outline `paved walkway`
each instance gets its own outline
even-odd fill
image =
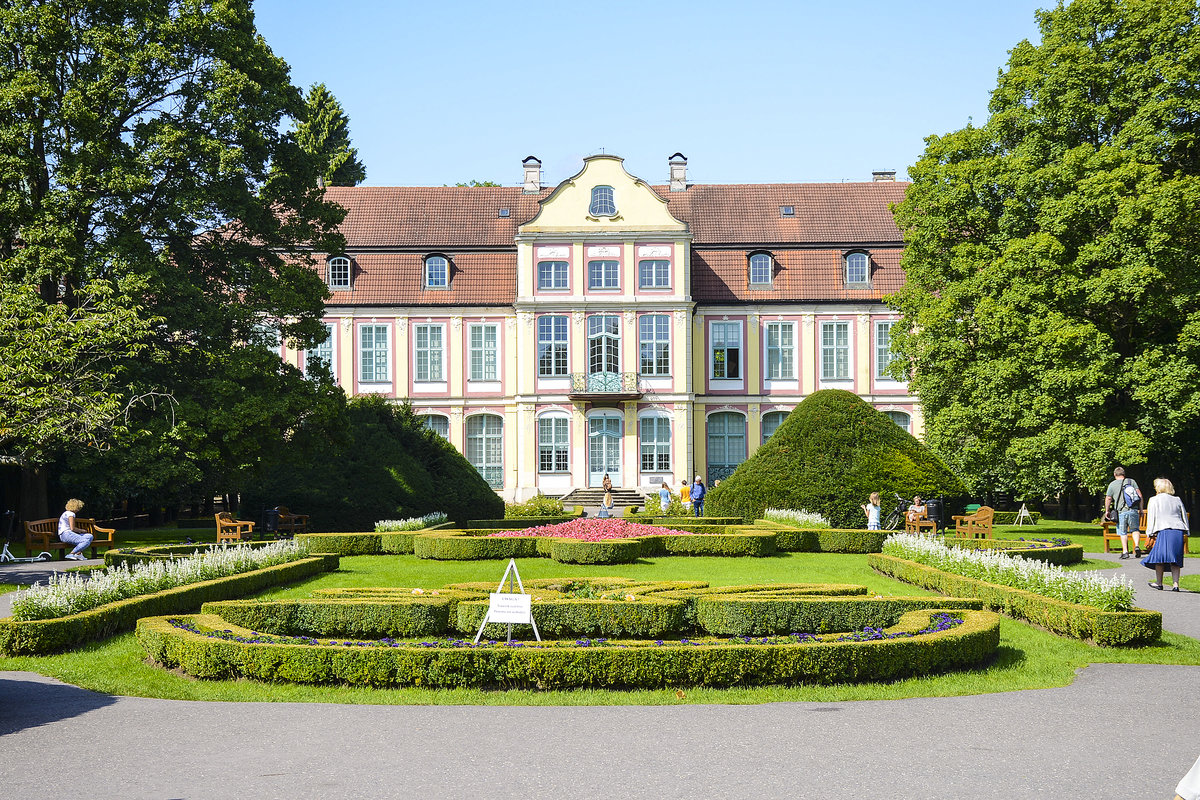
[[[643,797],[666,798],[921,798],[1167,798],[1200,751],[1199,667],[1101,664],[1086,668],[1070,687],[967,697],[836,703],[785,703],[751,706],[536,708],[358,706],[170,701],[97,694],[31,673],[0,672],[0,796],[32,800],[77,795],[104,798],[508,798]],[[1200,600],[1194,592],[1157,592],[1144,585],[1150,571],[1129,560],[1120,569],[1135,581],[1138,605],[1163,611],[1166,629],[1200,638]]]

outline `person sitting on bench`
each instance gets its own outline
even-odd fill
[[[76,513],[84,507],[84,503],[77,499],[69,499],[66,504],[64,513],[60,516],[58,524],[58,538],[64,542],[75,544],[74,549],[64,557],[71,560],[86,560],[86,556],[82,555],[82,551],[92,544],[94,535],[75,527]]]

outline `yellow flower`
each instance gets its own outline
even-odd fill
[[[633,601],[637,598],[632,594],[626,594],[624,599],[627,601]]]

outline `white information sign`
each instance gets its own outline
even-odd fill
[[[510,559],[509,564],[495,592],[490,594],[489,606],[475,638],[473,642],[478,643],[488,622],[508,625],[508,641],[512,641],[512,624],[527,624],[532,626],[536,639],[541,642],[539,631],[532,615],[531,596],[525,593],[514,559]],[[509,586],[509,591],[503,591],[507,582]],[[517,591],[513,591],[514,579]]]
[[[1027,522],[1031,525],[1035,523],[1025,503],[1023,503],[1016,518],[1016,525],[1021,526]]]

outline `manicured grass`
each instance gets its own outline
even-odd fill
[[[994,538],[1003,539],[1017,539],[1023,537],[1027,539],[1060,537],[1068,539],[1077,544],[1081,544],[1087,553],[1101,553],[1105,550],[1099,524],[1056,520],[1044,520],[1036,526],[999,525],[994,526]],[[1192,558],[1200,558],[1200,542],[1189,541],[1191,551],[1186,556]],[[1119,541],[1115,549],[1119,552]]]
[[[1100,648],[1050,634],[1006,618],[1001,625],[1001,646],[996,660],[985,668],[889,683],[825,687],[764,687],[737,689],[685,689],[685,698],[677,698],[675,689],[630,691],[584,690],[551,692],[486,690],[369,689],[339,686],[300,686],[239,681],[202,681],[149,665],[131,633],[60,656],[0,658],[0,669],[39,672],[85,688],[114,694],[196,700],[318,702],[364,704],[597,705],[644,705],[694,703],[736,704],[787,701],[827,701],[964,695],[1068,685],[1078,669],[1090,663],[1154,663],[1200,665],[1200,641],[1166,632],[1160,642],[1144,648]],[[804,553],[762,558],[663,558],[616,566],[572,566],[535,558],[517,561],[522,578],[618,575],[638,579],[704,580],[713,585],[777,582],[857,582],[876,592],[892,595],[931,595],[927,591],[878,575],[866,566],[866,556]],[[341,570],[264,593],[260,597],[306,597],[317,587],[406,586],[433,588],[459,581],[500,581],[506,562],[435,562],[408,556],[361,556],[343,558]]]

